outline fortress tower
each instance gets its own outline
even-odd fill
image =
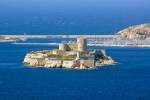
[[[67,44],[63,43],[60,43],[59,46],[59,50],[66,51],[67,49]]]
[[[77,39],[77,45],[78,51],[82,52],[86,50],[87,43],[85,38],[79,37]]]

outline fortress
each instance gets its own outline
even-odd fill
[[[80,69],[88,69],[97,68],[95,67],[106,65],[112,64],[116,63],[110,58],[112,57],[107,56],[105,51],[103,50],[88,50],[87,47],[87,43],[85,38],[79,37],[78,37],[76,41],[71,43],[60,43],[59,45],[59,49],[49,50],[37,51],[33,51],[25,56],[24,63],[25,65],[35,67],[39,67],[56,68],[63,68]]]

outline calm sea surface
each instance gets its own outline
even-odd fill
[[[118,64],[104,67],[92,70],[87,70],[83,71],[79,70],[53,69],[35,68],[30,68],[26,67],[22,64],[25,54],[31,51],[35,50],[52,49],[57,48],[56,46],[28,45],[14,45],[6,43],[0,43],[0,100],[92,100],[150,100],[150,49],[146,48],[105,48],[110,56],[117,61],[121,63]],[[0,0],[0,34],[35,34],[113,34],[129,26],[137,24],[148,23],[150,22],[150,0]],[[49,40],[46,42],[59,42],[63,40],[56,39],[54,40]],[[90,48],[99,49],[102,47],[91,47]],[[42,38],[38,43],[45,42]],[[29,40],[26,42],[33,42],[33,40]]]
[[[92,100],[90,99],[97,100],[150,100],[150,61],[149,63],[150,57],[150,49],[146,48],[105,48],[110,56],[117,61],[121,63],[120,64],[108,66],[92,70],[77,70],[55,69],[33,68],[29,68],[25,67],[22,63],[25,54],[33,50],[53,49],[58,47],[56,46],[41,46],[35,45],[37,46],[25,45],[15,45],[4,43],[0,45],[0,100]],[[102,47],[88,47],[91,48],[99,49]]]

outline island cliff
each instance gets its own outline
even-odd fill
[[[96,67],[105,65],[114,64],[115,62],[111,57],[107,56],[105,50],[87,50],[87,46],[86,39],[82,38],[83,37],[78,37],[76,42],[68,43],[60,43],[59,45],[59,49],[52,50],[34,51],[31,52],[27,54],[26,55],[24,59],[24,64],[28,66],[37,67],[55,68],[63,68],[80,69],[89,69],[96,68]]]
[[[145,40],[146,38],[150,38],[150,23],[146,23],[148,24],[143,24],[131,26],[118,32],[117,35],[119,35],[120,39],[126,39],[124,38],[131,40],[138,39]]]

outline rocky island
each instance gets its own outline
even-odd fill
[[[117,35],[119,35],[120,39],[124,39],[135,40],[139,39],[142,40],[147,40],[145,39],[150,38],[150,23],[145,23],[147,24],[143,24],[131,26],[118,32]]]
[[[15,42],[16,40],[16,38],[10,37],[0,36],[0,42]]]
[[[31,52],[27,54],[26,55],[23,62],[25,65],[33,67],[38,67],[55,68],[60,68],[77,69],[92,69],[101,66],[108,65],[116,63],[111,57],[107,56],[105,50],[88,50],[87,48],[87,44],[86,39],[82,38],[83,37],[78,37],[76,41],[71,43],[60,43],[59,45],[59,49],[52,50],[34,51]]]

